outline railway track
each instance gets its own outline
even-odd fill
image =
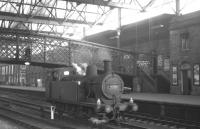
[[[47,122],[42,121],[41,123],[41,119],[37,118],[32,115],[28,115],[21,112],[10,109],[8,109],[4,107],[1,106],[0,109],[0,115],[19,124],[31,129],[59,129],[63,128],[64,129],[64,127],[61,127],[57,125],[46,121]],[[72,128],[67,128],[70,129],[74,129]]]
[[[123,123],[122,122],[115,124],[110,124],[105,126],[108,127],[110,129],[149,129],[143,125],[133,124],[127,123]]]
[[[200,129],[200,127],[199,123],[193,123],[191,122],[189,123],[182,120],[181,121],[175,120],[166,119],[156,118],[151,116],[135,114],[136,115],[130,114],[124,114],[126,115],[125,119],[118,122],[117,123],[113,122],[106,125],[104,126],[107,127],[110,129]],[[102,129],[104,129],[103,127]]]
[[[90,126],[76,121],[74,120],[64,119],[66,120],[60,120],[56,119],[54,120],[50,120],[50,110],[46,109],[41,111],[39,105],[29,102],[26,102],[14,99],[11,99],[7,97],[2,97],[1,95],[0,100],[0,115],[17,123],[31,129],[91,129]]]
[[[168,128],[175,129],[200,129],[200,123],[190,122],[188,122],[180,120],[170,119],[171,118],[166,119],[155,117],[137,113],[138,114],[125,114],[125,119],[116,124],[117,123],[110,123],[102,125],[96,127],[94,128],[109,129],[170,129]],[[35,117],[34,114],[27,116],[26,117],[28,117],[32,119],[38,119],[39,121],[43,121],[46,119],[46,122],[42,122],[47,124],[48,125],[56,126],[52,124],[56,121],[51,121],[49,120],[50,116],[50,109],[49,107],[45,107],[45,108],[41,110],[40,102],[41,103],[45,103],[45,101],[40,99],[38,104],[36,104],[32,103],[32,97],[27,95],[21,95],[16,93],[11,94],[11,98],[5,93],[4,95],[0,95],[0,101],[7,104],[8,105],[15,105],[18,107],[22,108],[23,110],[19,111],[18,109],[18,115],[20,114],[25,117],[24,109],[27,108],[36,114],[38,118],[39,115],[39,119]],[[71,115],[65,115],[65,122],[61,123],[63,122],[58,121],[55,123],[59,123],[59,125],[64,125],[64,123],[66,124],[67,117]],[[4,110],[9,110],[7,109],[3,109],[3,107],[0,107],[0,113]],[[63,126],[59,127],[56,128],[70,128],[72,127]],[[36,99],[37,101],[37,97],[33,97],[35,101]],[[92,129],[90,124],[88,128]],[[9,111],[12,112],[17,111],[15,110]],[[17,123],[22,123],[22,120]],[[13,108],[11,109],[17,109],[15,108],[17,107]],[[44,117],[42,119],[41,116],[43,116]],[[45,115],[46,118],[44,118]],[[38,129],[35,127],[34,127],[34,128]],[[31,126],[33,125],[28,125]],[[74,129],[76,128],[75,126]]]
[[[77,127],[76,125],[75,127],[73,126],[78,124],[76,123],[80,123],[80,121],[73,124],[72,123],[71,121],[75,120],[74,119],[73,117],[69,117],[72,118],[70,122],[68,119],[68,114],[65,114],[63,118],[64,122],[62,122],[59,120],[53,120],[55,121],[49,120],[50,116],[49,117],[50,112],[48,108],[44,110],[41,111],[39,106],[38,105],[40,104],[35,104],[30,102],[26,102],[24,98],[21,100],[17,100],[20,98],[16,99],[7,97],[9,96],[1,95],[0,98],[0,102],[4,104],[5,105],[0,105],[0,115],[1,115],[16,122],[26,126],[26,127],[36,129],[46,129],[44,128],[52,129],[50,128],[57,129],[57,128],[64,129],[94,129],[92,128],[99,129],[147,129],[141,125],[135,125],[126,123],[115,124],[117,123],[109,123],[101,125],[96,126],[89,124],[86,126],[81,126]],[[87,123],[85,122],[89,120],[83,120],[84,122],[82,123]],[[40,124],[35,124],[35,123],[39,123]]]
[[[131,124],[139,123],[144,124],[149,126],[149,128],[152,127],[150,128],[154,127],[153,129],[157,128],[160,129],[166,129],[170,128],[175,129],[200,129],[200,123],[195,122],[191,122],[187,121],[170,118],[166,119],[162,118],[158,118],[151,116],[136,114],[125,114],[126,118],[125,116],[126,121],[130,121],[129,122],[124,124],[133,123]]]

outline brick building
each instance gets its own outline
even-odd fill
[[[181,16],[178,16],[172,19],[170,29],[170,51],[171,73],[172,76],[171,81],[171,93],[180,94],[189,94],[200,95],[199,75],[200,55],[200,24],[200,11],[198,11],[193,13]]]
[[[131,51],[136,54],[135,57],[136,62],[145,73],[138,73],[140,85],[140,92],[151,92],[168,93],[170,92],[169,87],[170,89],[169,80],[170,82],[169,73],[169,44],[170,40],[169,35],[170,35],[169,30],[169,24],[174,15],[164,14],[159,16],[148,19],[138,22],[126,25],[121,27],[121,33],[120,38],[121,48]],[[112,46],[117,46],[117,35],[116,31],[111,30],[83,38],[88,41],[95,42]],[[167,81],[167,85],[160,85],[163,81]],[[160,79],[156,80],[155,78],[155,74]]]
[[[200,11],[180,16],[165,14],[145,20],[135,23],[124,26],[122,26],[121,30],[121,34],[120,38],[121,48],[132,51],[137,54],[137,62],[141,62],[147,65],[142,66],[144,71],[150,75],[140,77],[142,81],[143,85],[140,90],[142,92],[172,93],[173,94],[187,94],[200,95],[199,67],[200,63],[200,50],[199,52],[200,44],[199,45],[200,37]],[[112,46],[117,46],[117,41],[116,37],[117,33],[114,31],[107,31],[99,34],[94,35],[86,37],[86,40],[100,43]],[[148,79],[152,79],[154,87],[150,86],[150,83],[146,83]],[[171,84],[164,85],[169,82]]]

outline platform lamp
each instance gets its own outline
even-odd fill
[[[27,65],[30,65],[31,59],[31,48],[28,46],[25,50],[25,63],[23,64]]]

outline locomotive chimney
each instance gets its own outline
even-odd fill
[[[104,60],[104,73],[106,74],[107,73],[111,73],[112,71],[111,61],[109,60]]]
[[[97,76],[97,67],[94,65],[88,65],[87,68],[86,72],[86,76],[92,77],[93,76]]]

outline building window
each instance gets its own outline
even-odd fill
[[[200,81],[199,78],[200,80],[199,73],[199,64],[195,64],[193,68],[193,81],[194,85],[200,85]]]
[[[173,66],[172,69],[172,85],[178,85],[178,77],[177,70],[177,66]]]
[[[183,33],[180,35],[181,43],[181,49],[184,50],[189,50],[189,33]]]

